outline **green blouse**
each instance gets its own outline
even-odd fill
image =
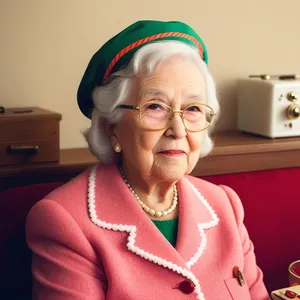
[[[171,244],[174,248],[176,246],[178,227],[178,217],[174,218],[176,219],[168,220],[152,220],[152,221],[160,231]]]

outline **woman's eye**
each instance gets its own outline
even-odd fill
[[[147,108],[150,109],[154,110],[163,109],[162,105],[155,103],[151,103],[153,104],[149,104]]]
[[[197,111],[201,112],[201,110],[199,106],[191,106],[187,108],[188,111],[192,111],[197,112]]]

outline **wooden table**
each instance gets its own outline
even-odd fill
[[[271,169],[295,167],[300,167],[300,137],[271,139],[235,131],[218,133],[214,136],[215,146],[211,154],[205,158],[201,158],[191,174],[198,177],[208,175],[225,174],[263,170]],[[66,181],[77,175],[97,162],[97,159],[85,148],[77,148],[73,149],[61,149],[60,154],[60,161],[56,163],[31,164],[18,166],[8,166],[0,167],[0,190],[20,185],[51,181],[54,182]]]

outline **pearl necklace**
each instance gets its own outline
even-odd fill
[[[137,200],[144,211],[151,216],[158,217],[163,217],[169,214],[174,211],[177,205],[178,201],[178,196],[177,189],[176,185],[174,185],[173,192],[173,198],[172,203],[169,209],[162,211],[155,211],[155,210],[150,208],[142,201],[141,201],[139,197],[133,189],[126,178],[124,172],[122,168],[120,168],[120,172],[122,176],[124,181],[130,190]]]

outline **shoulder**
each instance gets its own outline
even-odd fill
[[[72,198],[74,202],[78,198],[80,198],[86,195],[88,188],[89,176],[91,169],[89,168],[82,173],[48,194],[45,198],[60,202],[64,201],[63,199],[67,200]]]
[[[88,231],[91,226],[88,208],[88,195],[89,175],[91,171],[91,167],[63,185],[51,192],[33,206],[29,212],[26,219],[27,236],[39,235],[45,237],[50,237],[59,233],[60,237],[72,236],[75,232],[82,236]]]
[[[47,209],[52,211],[57,210],[57,212],[62,210],[79,223],[86,222],[90,222],[88,207],[89,186],[97,189],[101,185],[106,185],[111,183],[116,175],[115,168],[113,165],[106,165],[98,163],[77,176],[68,182],[51,192],[38,202],[32,209],[31,215],[33,215],[40,219],[42,218],[42,211],[44,214]]]
[[[59,187],[48,194],[44,198],[39,201],[33,206],[28,214],[29,218],[37,219],[40,221],[44,219],[50,220],[50,216],[62,216],[66,217],[67,215],[77,217],[79,211],[85,211],[87,206],[87,198],[88,184],[90,169],[88,169],[68,182]]]
[[[202,194],[212,207],[219,211],[219,213],[229,212],[233,213],[237,223],[242,223],[244,218],[244,211],[242,203],[238,195],[233,189],[228,186],[224,185],[218,185],[199,178],[188,175],[186,177],[193,186]]]

